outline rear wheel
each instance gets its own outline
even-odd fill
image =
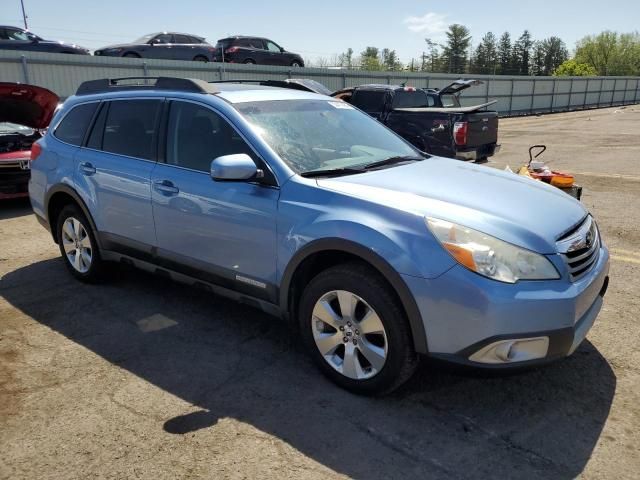
[[[194,61],[206,63],[210,61],[209,60],[207,57],[200,55],[198,56],[197,56],[193,59]]]
[[[57,236],[61,254],[69,271],[78,279],[85,282],[92,283],[102,280],[104,273],[104,263],[101,258],[99,250],[89,222],[81,210],[75,205],[68,205],[61,211],[57,221]]]
[[[403,312],[390,288],[377,272],[357,262],[331,268],[321,273],[309,283],[302,296],[299,312],[301,334],[306,347],[316,363],[326,376],[342,387],[358,394],[382,394],[390,392],[406,381],[414,372],[418,362],[411,338],[410,330]]]
[[[247,59],[242,63],[247,64],[256,64],[256,62],[252,59]]]
[[[302,64],[298,61],[293,61],[291,64],[292,67],[302,67]]]

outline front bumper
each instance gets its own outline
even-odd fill
[[[24,197],[28,196],[28,184],[30,176],[30,170],[17,165],[15,166],[7,164],[0,164],[0,199],[4,199]]]
[[[547,362],[570,355],[583,341],[600,311],[608,284],[609,254],[605,247],[601,249],[598,261],[588,274],[573,283],[564,274],[562,279],[550,281],[531,281],[508,284],[497,282],[478,275],[457,265],[439,277],[429,280],[406,276],[402,276],[413,294],[421,314],[426,335],[429,355],[455,363],[488,368],[507,368]],[[533,340],[544,338],[549,339],[543,355],[530,360],[526,356],[521,360],[489,363],[475,361],[476,354],[493,345],[523,339]]]

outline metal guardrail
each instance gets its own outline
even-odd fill
[[[319,81],[332,90],[369,83],[408,84],[418,87],[441,87],[462,76],[421,72],[374,72],[358,70],[282,67],[255,65],[209,63],[111,57],[100,57],[0,50],[0,81],[31,83],[53,90],[63,99],[73,94],[82,81],[110,77],[145,76],[169,76],[197,78],[209,81],[236,79],[255,80],[259,79],[310,78]],[[467,106],[480,101],[499,100],[495,106],[501,116],[508,116],[560,112],[640,103],[640,77],[544,77],[472,75],[486,83],[481,87],[473,87],[461,96],[462,103]]]

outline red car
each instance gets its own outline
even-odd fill
[[[0,199],[23,197],[28,196],[28,183],[30,175],[30,161],[32,144],[41,137],[40,131],[46,128],[51,120],[58,104],[59,98],[56,94],[42,87],[21,84],[0,82]]]

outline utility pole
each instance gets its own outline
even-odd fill
[[[27,17],[26,12],[25,14],[24,0],[21,0],[22,16],[23,16],[24,26],[25,30],[28,30]]]

